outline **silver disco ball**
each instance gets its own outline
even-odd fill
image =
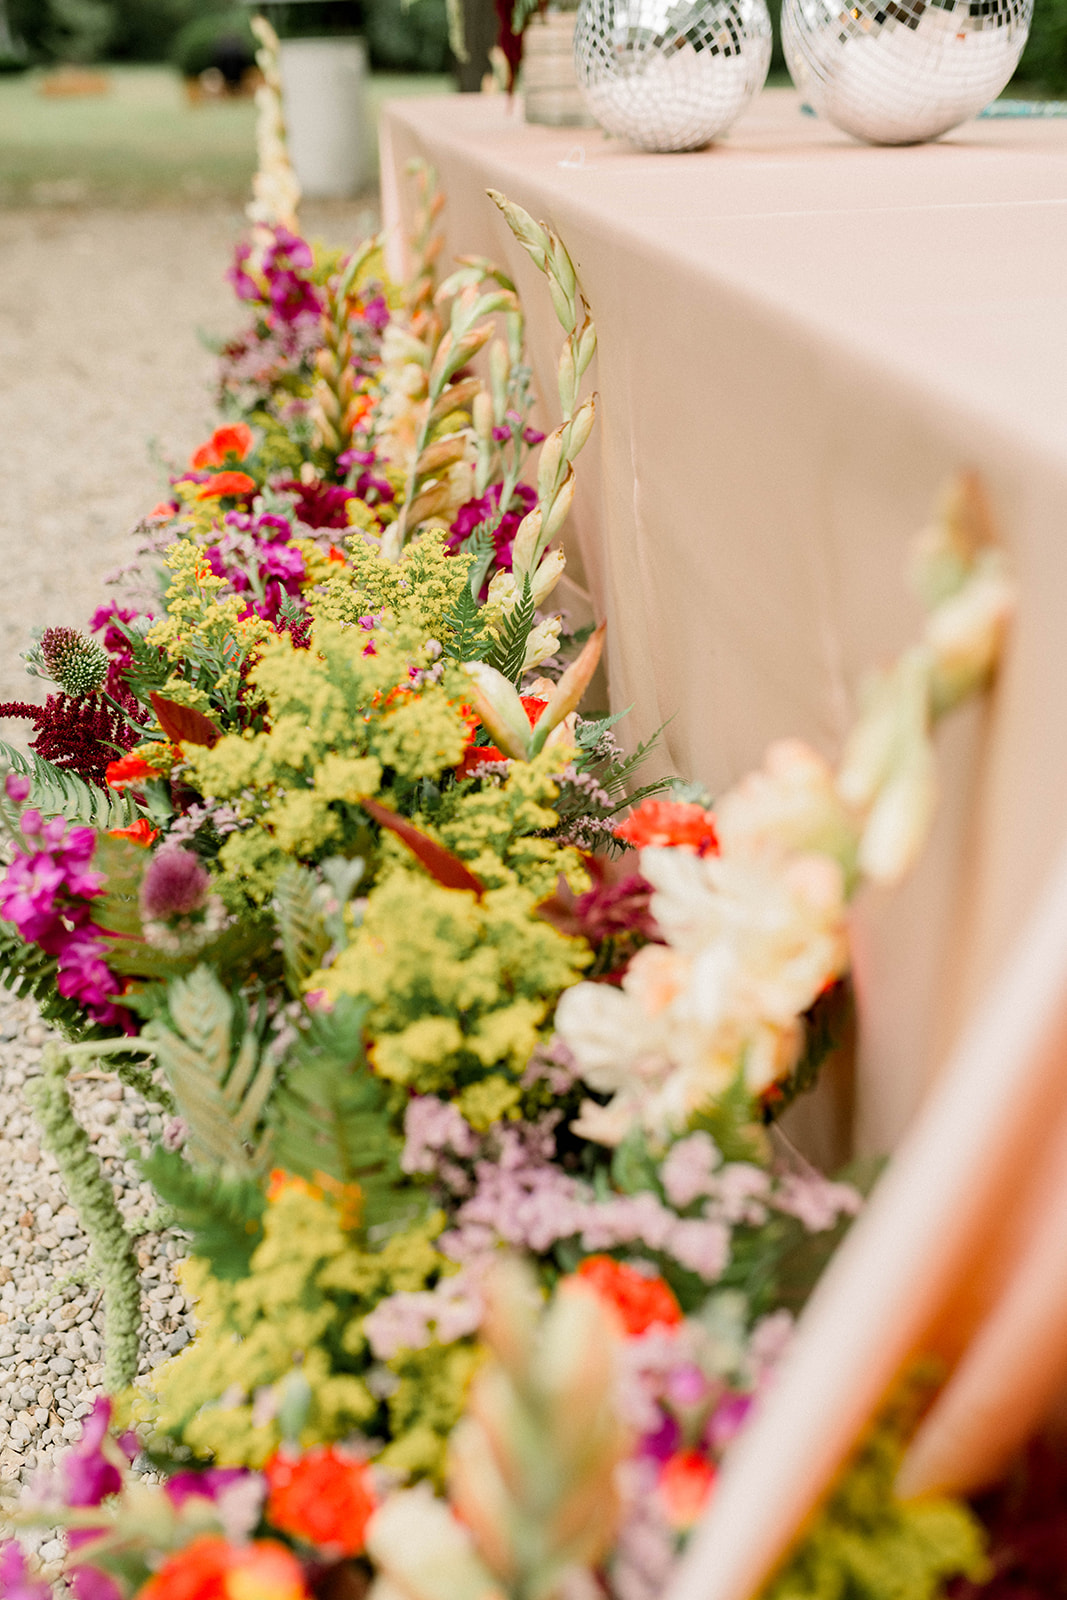
[[[679,151],[700,148],[730,126],[764,84],[770,62],[772,35],[766,0],[588,0],[581,0],[575,37],[575,63],[578,80],[590,112],[607,132],[626,138],[644,150]]]
[[[936,138],[988,106],[1010,80],[1025,46],[1034,0],[783,0],[781,38],[793,82],[818,114],[855,137],[876,144],[908,144]]]

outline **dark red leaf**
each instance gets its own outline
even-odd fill
[[[212,748],[222,736],[222,732],[212,720],[197,710],[152,692],[150,696],[151,703],[162,731],[172,742],[185,742],[195,745]]]
[[[458,857],[391,809],[368,797],[364,797],[360,802],[364,810],[382,827],[394,832],[419,860],[434,879],[445,888],[471,891],[480,899],[485,887]]]

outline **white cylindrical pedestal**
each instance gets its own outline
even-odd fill
[[[364,97],[367,58],[365,45],[360,38],[291,39],[281,42],[279,60],[290,156],[304,195],[310,198],[345,198],[355,196],[369,179],[369,144]]]

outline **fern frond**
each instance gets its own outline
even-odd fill
[[[489,639],[482,618],[482,609],[477,598],[477,592],[465,585],[445,621],[444,651],[450,658],[462,662],[481,659]]]
[[[516,685],[521,679],[529,636],[533,626],[535,610],[530,577],[527,572],[524,581],[522,597],[504,621],[499,637],[486,658],[489,664]]]
[[[357,1184],[361,1192],[361,1224],[370,1228],[419,1208],[414,1189],[400,1167],[402,1142],[390,1125],[386,1088],[367,1066],[362,1042],[367,1003],[342,995],[331,1012],[313,1012],[308,1029],[294,1048],[291,1068],[273,1098],[270,1115],[274,1134],[273,1152],[276,1162],[286,1170],[311,1180],[324,1175],[345,1185]]]
[[[188,1126],[190,1154],[196,1159],[250,1178],[265,1171],[270,1161],[270,1137],[259,1132],[275,1073],[268,1054],[261,1050],[258,1035],[208,966],[198,965],[188,978],[175,978],[168,987],[168,1006],[172,1027],[156,1019],[143,1032],[155,1043],[157,1058],[164,1068],[178,1111]]]
[[[256,1179],[222,1175],[206,1168],[192,1165],[177,1152],[157,1146],[137,1163],[164,1203],[172,1209],[175,1224],[189,1234],[191,1253],[206,1260],[215,1279],[234,1281],[247,1275],[252,1254],[263,1235],[261,1219],[267,1202],[262,1185]]]
[[[332,941],[316,901],[317,880],[312,872],[293,864],[280,875],[275,888],[274,911],[281,940],[286,979],[291,993],[297,998],[302,994],[305,981],[321,964]]]
[[[16,775],[28,777],[31,783],[29,803],[47,817],[61,816],[70,822],[90,825],[102,831],[128,826],[135,820],[137,813],[131,802],[121,794],[97,788],[72,771],[61,768],[35,754],[25,755],[6,742],[0,739],[0,758]],[[18,812],[4,796],[0,803],[12,827],[17,827]]]

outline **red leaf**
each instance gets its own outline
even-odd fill
[[[151,703],[162,731],[172,742],[185,742],[195,745],[212,748],[222,736],[222,732],[212,720],[197,710],[152,692],[150,696]]]
[[[445,888],[471,891],[480,899],[484,892],[484,886],[457,856],[389,808],[368,797],[363,797],[360,802],[364,810],[382,827],[394,832],[419,860],[434,879]]]

